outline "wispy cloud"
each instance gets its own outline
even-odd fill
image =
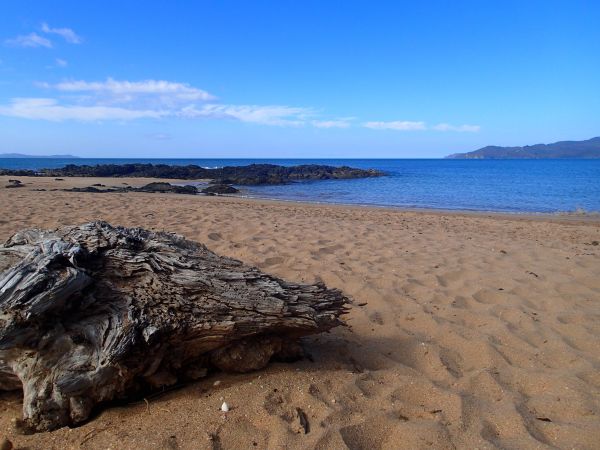
[[[47,84],[43,84],[44,87],[51,88],[65,92],[74,92],[95,93],[100,95],[109,96],[114,100],[121,100],[127,102],[131,102],[134,96],[146,95],[157,96],[168,96],[171,100],[186,101],[208,101],[217,99],[214,96],[203,90],[192,87],[184,83],[171,82],[162,80],[121,81],[108,78],[104,81],[95,81],[91,82],[79,80],[67,81],[52,85]]]
[[[258,105],[233,105],[207,104],[200,107],[192,106],[183,108],[177,115],[189,118],[204,117],[222,119],[233,119],[245,122],[265,125],[284,126],[303,126],[308,116],[312,115],[312,110],[306,108],[285,106],[271,105],[264,106]]]
[[[477,125],[468,125],[468,124],[456,126],[446,123],[442,123],[432,126],[428,126],[424,121],[392,121],[384,122],[381,121],[377,122],[366,122],[362,125],[367,128],[379,130],[415,131],[423,131],[427,130],[440,131],[469,132],[476,132],[480,131],[481,127]]]
[[[52,48],[52,42],[48,39],[33,32],[27,35],[20,35],[14,38],[4,40],[5,45],[15,47],[27,47],[32,48],[39,47]]]
[[[65,60],[60,58],[56,58],[55,61],[55,65],[58,67],[66,67],[68,66],[68,62]]]
[[[458,126],[451,125],[446,123],[441,123],[431,128],[437,131],[446,131],[469,132],[477,132],[482,128],[478,125],[472,125],[466,124]]]
[[[14,98],[8,103],[0,106],[0,115],[38,120],[61,121],[74,120],[87,122],[98,121],[176,118],[183,119],[205,119],[229,120],[262,125],[288,127],[313,127],[323,129],[345,129],[354,125],[356,117],[326,118],[312,108],[283,105],[246,105],[218,103],[214,95],[185,83],[151,79],[139,81],[117,80],[108,77],[105,81],[68,80],[54,84],[38,83],[39,88],[54,91],[55,97],[47,94],[29,98]],[[364,121],[361,126],[376,130],[419,131],[423,130],[476,132],[480,126],[472,125],[454,126],[443,122],[430,128],[424,121]],[[63,68],[68,64],[65,60],[56,58],[56,65]],[[154,138],[159,140],[162,133],[157,133]]]
[[[328,129],[333,128],[350,128],[352,119],[337,119],[335,120],[313,120],[310,122],[313,127],[320,128]]]
[[[131,120],[145,118],[159,118],[169,115],[166,112],[154,110],[143,110],[129,109],[111,106],[91,105],[86,106],[72,105],[61,105],[55,99],[49,98],[15,98],[7,105],[0,105],[0,115],[22,118],[43,120],[59,122],[67,120],[90,121],[119,120]]]
[[[404,131],[425,130],[426,126],[425,122],[419,121],[390,121],[386,122],[380,121],[373,121],[369,122],[366,122],[362,125],[367,128],[381,130],[395,130]]]
[[[40,83],[36,86],[62,93],[62,100],[47,97],[35,98],[15,98],[8,105],[0,106],[0,114],[24,118],[59,121],[70,120],[90,121],[101,120],[132,120],[144,118],[164,118],[168,117],[192,119],[197,118],[225,119],[264,125],[279,126],[303,126],[311,123],[316,114],[309,108],[275,105],[240,105],[215,103],[216,97],[203,90],[193,87],[188,84],[159,80],[128,81],[109,78],[104,81],[90,81],[74,80],[61,82],[56,84]]]
[[[198,106],[189,106],[177,109],[142,109],[127,108],[116,106],[60,104],[56,99],[48,98],[13,98],[9,104],[0,106],[0,115],[31,119],[55,121],[75,120],[87,122],[93,121],[130,120],[149,118],[159,119],[168,117],[183,118],[199,118],[228,119],[257,124],[281,126],[302,126],[305,122],[303,118],[310,111],[306,109],[281,106],[238,105],[225,105],[209,104]]]
[[[20,35],[13,38],[6,39],[3,43],[7,46],[33,48],[39,47],[52,48],[53,44],[51,40],[35,32],[24,35]],[[74,44],[79,44],[82,42],[82,38],[69,28],[52,28],[46,23],[42,23],[41,28],[41,32],[48,34],[53,34],[61,36],[66,42]]]
[[[67,42],[73,44],[79,44],[82,42],[82,38],[78,35],[70,28],[52,28],[46,23],[42,23],[41,27],[41,31],[45,33],[51,34],[55,34],[60,36]]]

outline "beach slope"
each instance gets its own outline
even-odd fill
[[[207,245],[212,251],[244,261],[274,275],[303,283],[321,280],[355,298],[348,320],[349,327],[305,340],[311,358],[295,363],[276,363],[259,372],[241,375],[215,373],[198,382],[126,404],[110,405],[81,427],[25,436],[17,433],[12,419],[21,415],[21,399],[17,393],[0,393],[0,434],[22,448],[224,448],[349,448],[354,449],[443,448],[599,448],[600,420],[600,222],[593,218],[446,213],[273,202],[238,198],[139,193],[83,193],[31,190],[102,185],[143,184],[151,180],[73,178],[62,181],[45,178],[27,178],[25,188],[0,190],[0,240],[19,230],[32,227],[50,228],[100,219],[113,224],[176,232]],[[307,434],[299,423],[298,408],[305,413],[309,426]],[[219,411],[224,400],[231,407],[228,413]]]

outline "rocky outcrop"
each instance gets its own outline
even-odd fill
[[[24,187],[24,185],[20,180],[14,179],[9,179],[7,185],[5,185],[5,188],[17,188]]]
[[[121,188],[122,187],[105,188],[105,186],[101,184],[97,184],[86,187],[76,187],[68,189],[62,189],[67,192],[77,192],[100,193],[123,192],[136,192],[159,193],[165,193],[188,194],[194,195],[198,193],[197,187],[191,185],[179,186],[164,182],[153,182],[138,188],[136,188],[129,186]]]
[[[283,166],[268,164],[253,164],[245,166],[229,166],[221,168],[209,169],[195,165],[179,166],[144,164],[107,164],[91,166],[70,164],[60,169],[42,169],[38,171],[10,170],[0,169],[0,175],[70,177],[76,176],[89,177],[140,177],[197,180],[201,179],[212,180],[219,184],[254,185],[281,184],[297,181],[312,180],[345,179],[376,177],[385,175],[381,172],[373,169],[361,169],[344,166],[338,167],[323,165],[313,165]]]
[[[141,192],[149,192],[153,193],[156,192],[167,193],[190,194],[197,194],[198,192],[196,186],[189,185],[181,186],[163,182],[153,182],[139,188],[130,188],[127,190],[135,190]]]
[[[226,184],[211,184],[211,185],[201,190],[201,194],[202,193],[210,195],[219,194],[217,195],[226,194],[232,194],[239,193],[239,190],[230,185]]]

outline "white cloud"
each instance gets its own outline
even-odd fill
[[[188,118],[230,119],[245,122],[265,125],[288,126],[302,126],[305,122],[303,118],[310,110],[302,108],[296,108],[281,106],[229,105],[206,104],[200,107],[190,106],[177,109],[143,109],[125,108],[116,106],[92,105],[60,104],[56,99],[48,98],[15,98],[7,105],[0,105],[0,115],[36,120],[61,121],[71,120],[86,121],[132,120],[147,118],[165,118],[169,117]],[[153,137],[159,140],[160,133]],[[164,140],[166,135],[162,135]]]
[[[107,78],[106,81],[94,82],[90,82],[78,80],[72,81],[67,81],[52,85],[45,84],[45,87],[52,88],[65,92],[86,92],[113,96],[129,102],[133,96],[141,95],[167,96],[171,99],[176,99],[180,101],[207,101],[214,100],[215,97],[203,90],[192,87],[188,84],[172,82],[162,80],[122,81]]]
[[[68,64],[69,63],[65,60],[60,58],[56,58],[55,61],[56,66],[59,67],[66,67]]]
[[[234,119],[239,121],[266,125],[285,126],[301,126],[305,124],[306,118],[312,114],[312,110],[305,108],[282,106],[236,105],[206,104],[199,108],[192,106],[185,107],[176,115],[189,118],[202,117],[222,119]]]
[[[110,78],[103,82],[67,81],[58,84],[38,83],[38,87],[57,90],[64,94],[62,100],[54,98],[14,98],[8,105],[0,105],[0,115],[42,120],[62,121],[67,120],[93,121],[108,120],[133,120],[143,118],[200,118],[227,119],[250,123],[279,126],[304,126],[314,114],[309,108],[274,105],[242,105],[220,104],[211,102],[216,98],[205,91],[186,84],[158,80],[130,81],[118,81]]]
[[[74,44],[80,44],[82,41],[81,37],[76,34],[72,29],[68,28],[52,28],[46,23],[42,23],[41,30],[45,33],[58,35],[65,39],[66,42]]]
[[[480,131],[481,127],[477,125],[472,125],[464,124],[466,125],[455,126],[445,123],[441,123],[432,127],[435,131],[446,131],[469,132],[476,132]]]
[[[391,121],[387,122],[377,121],[373,121],[364,123],[363,126],[367,128],[382,130],[395,130],[404,131],[425,130],[426,126],[425,122],[419,121]]]
[[[91,121],[116,120],[131,120],[145,118],[160,118],[169,114],[162,111],[150,110],[139,110],[97,105],[82,106],[78,105],[60,105],[55,99],[49,98],[15,98],[7,105],[0,105],[0,115],[22,118],[31,119],[54,121],[58,122],[68,120]]]
[[[50,40],[43,37],[34,32],[27,35],[20,35],[14,38],[5,40],[5,44],[9,46],[20,47],[27,47],[31,48],[40,47],[52,48],[52,43]]]
[[[442,123],[432,126],[428,126],[424,121],[394,121],[384,122],[381,121],[377,122],[369,122],[363,123],[364,127],[373,129],[382,130],[414,131],[422,131],[426,130],[443,131],[466,132],[478,132],[481,127],[477,125],[470,125],[468,124],[456,126],[446,123]]]
[[[216,103],[214,96],[205,91],[184,83],[156,80],[131,81],[108,78],[104,81],[88,81],[78,80],[64,81],[56,84],[36,83],[39,88],[58,91],[58,97],[54,98],[48,95],[30,98],[14,98],[8,103],[0,106],[0,115],[37,120],[59,121],[74,120],[90,122],[97,121],[175,118],[184,119],[203,118],[221,120],[231,120],[262,125],[295,127],[310,126],[323,129],[346,128],[352,127],[356,117],[346,117],[331,119],[324,118],[310,108],[281,105],[241,105]],[[421,130],[454,131],[478,131],[479,127],[475,125],[454,126],[444,123],[430,127],[421,121],[373,121],[361,123],[363,127],[379,130],[398,130],[402,131]],[[68,63],[58,57],[55,61],[58,67],[65,67]],[[153,139],[167,139],[168,134],[156,133]]]
[[[350,127],[350,119],[339,119],[335,120],[315,120],[311,121],[312,126],[319,128],[329,129],[330,128],[346,128]]]

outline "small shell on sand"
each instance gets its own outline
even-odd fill
[[[223,402],[221,406],[221,411],[224,412],[229,412],[230,409],[228,404],[225,402]]]

